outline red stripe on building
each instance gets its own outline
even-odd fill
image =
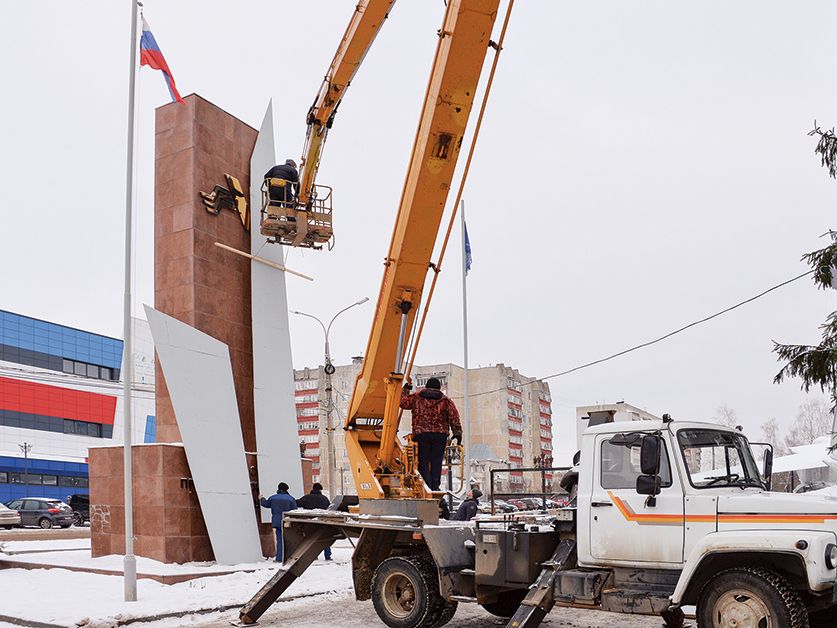
[[[109,425],[113,425],[116,405],[116,397],[7,378],[0,376],[0,409]]]

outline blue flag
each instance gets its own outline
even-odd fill
[[[472,259],[471,244],[468,235],[466,222],[464,227],[465,249],[465,262],[466,276],[471,269]]]

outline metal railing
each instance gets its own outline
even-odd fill
[[[557,472],[568,472],[572,467],[522,467],[520,468],[494,468],[489,470],[490,476],[490,493],[491,513],[496,515],[496,510],[495,499],[514,498],[540,498],[542,501],[542,509],[547,511],[547,499],[556,492],[552,490],[547,490],[547,474]],[[500,473],[504,474],[519,473],[539,473],[541,477],[541,492],[499,492],[495,491],[495,475]]]

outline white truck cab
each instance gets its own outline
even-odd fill
[[[670,599],[673,606],[699,603],[706,589],[719,575],[733,570],[733,576],[777,574],[809,610],[833,607],[833,594],[837,568],[837,498],[769,492],[769,477],[757,467],[748,439],[739,431],[712,424],[664,420],[605,423],[586,429],[582,438],[577,507],[577,547],[579,567],[644,569],[676,584]],[[714,602],[745,615],[771,614],[769,609],[755,608],[764,603],[733,596]],[[750,625],[741,622],[717,625]],[[717,598],[724,596],[720,586]]]

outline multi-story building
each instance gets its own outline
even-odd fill
[[[123,348],[122,340],[0,310],[0,502],[27,496],[65,498],[71,493],[88,493],[87,455],[89,447],[122,444],[122,408],[120,374]],[[153,349],[147,346],[150,339],[145,322],[136,320],[134,325],[138,348],[134,356],[134,442],[153,442],[156,425],[154,415]]]
[[[545,461],[548,467],[552,457],[553,445],[551,397],[548,384],[522,375],[515,369],[498,364],[493,366],[469,369],[471,448],[469,476],[484,486],[488,486],[490,468],[507,468],[508,472],[497,476],[497,490],[540,491],[539,478],[513,469],[534,466]],[[329,455],[326,436],[328,399],[325,389],[325,374],[322,367],[295,370],[297,418],[300,441],[306,444],[305,455],[313,460],[314,481],[319,481],[326,485]],[[362,366],[362,358],[354,358],[352,364],[337,366],[331,377],[332,385],[331,405],[336,467],[335,488],[341,492],[353,491],[352,478],[346,457],[342,428],[348,411],[348,405],[354,382]],[[462,414],[464,374],[462,367],[450,363],[415,367],[411,376],[417,388],[423,386],[430,377],[436,377]],[[400,437],[410,432],[410,413],[405,411],[399,430]],[[546,474],[550,483],[552,474]]]
[[[581,449],[581,437],[587,427],[610,422],[650,420],[660,420],[660,418],[642,409],[621,401],[616,403],[581,406],[576,408],[577,449]]]

